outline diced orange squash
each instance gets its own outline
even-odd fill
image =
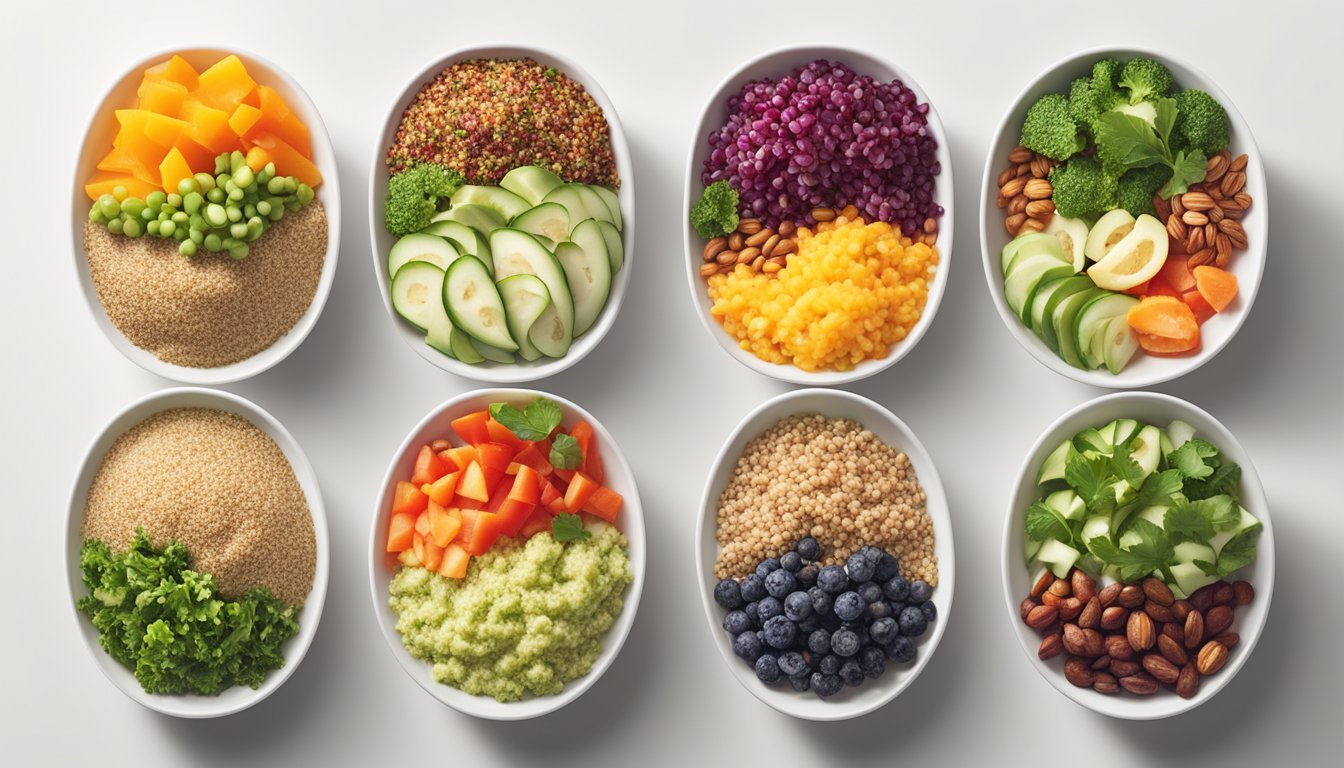
[[[250,77],[243,62],[235,55],[228,55],[200,74],[193,95],[204,103],[218,109],[230,112],[256,89],[256,82]]]
[[[1203,297],[1214,311],[1221,312],[1234,301],[1238,293],[1238,283],[1235,275],[1215,266],[1203,265],[1194,268],[1192,272],[1198,293]]]
[[[258,131],[248,137],[251,144],[265,149],[271,156],[276,167],[277,174],[283,176],[293,176],[314,189],[322,183],[322,176],[316,165],[288,144],[273,134],[265,131]]]
[[[178,139],[184,132],[187,126],[186,122],[178,118],[146,111],[144,131],[147,138],[151,141],[166,149],[176,144]]]
[[[414,554],[415,559],[422,564],[425,560],[424,543],[425,539],[424,535],[417,530],[413,534],[411,548]]]
[[[459,485],[458,494],[467,498],[483,503],[489,500],[490,494],[485,475],[479,462],[473,461],[467,466]]]
[[[462,524],[460,511],[453,509],[449,509],[432,502],[427,510],[429,519],[431,536],[437,545],[441,547],[451,542],[458,533]]]
[[[502,526],[503,535],[511,537],[517,536],[527,519],[537,508],[536,503],[529,503],[509,498],[504,501],[498,513]]]
[[[182,179],[193,177],[194,173],[191,167],[187,162],[181,151],[174,147],[167,154],[159,166],[161,177],[162,188],[170,192],[177,192],[178,184]]]
[[[114,139],[113,146],[126,152],[152,174],[152,179],[143,179],[157,185],[160,180],[158,168],[169,147],[161,145],[151,140],[146,132],[149,117],[152,113],[142,110],[115,110],[115,115],[120,127]]]
[[[492,493],[503,477],[508,466],[512,462],[513,452],[508,446],[497,443],[488,442],[477,446],[478,460],[484,475],[487,489]]]
[[[246,163],[251,170],[255,173],[264,169],[267,164],[271,162],[271,158],[268,152],[260,147],[252,146],[246,154]]]
[[[579,445],[582,457],[581,470],[597,483],[601,484],[604,479],[604,470],[594,431],[587,422],[579,421],[571,431],[571,435]]]
[[[144,72],[144,80],[169,80],[179,84],[189,91],[196,89],[199,75],[193,66],[180,56],[174,55],[169,60],[147,68]]]
[[[471,555],[458,543],[454,542],[448,545],[445,549],[439,566],[438,573],[445,578],[462,579],[466,575]]]
[[[524,538],[528,538],[535,534],[551,530],[552,515],[545,509],[541,507],[537,507],[528,517],[521,527],[518,535]]]
[[[1195,316],[1197,322],[1201,325],[1217,313],[1199,291],[1196,290],[1185,293],[1181,298],[1191,309]]]
[[[440,457],[446,459],[458,467],[459,471],[465,471],[468,465],[475,461],[477,457],[476,449],[471,446],[461,446],[449,449],[440,453]]]
[[[307,127],[292,111],[277,91],[267,85],[259,85],[256,90],[259,108],[264,115],[264,123],[265,129],[276,135],[308,159],[312,157],[311,138]]]
[[[245,104],[239,104],[233,111],[229,118],[229,127],[235,134],[241,138],[247,137],[263,118],[262,112],[255,107]]]
[[[401,551],[397,557],[398,562],[407,567],[419,567],[423,564],[412,547],[408,546],[405,550]]]
[[[228,124],[230,113],[213,107],[188,97],[178,116],[189,124],[185,131],[187,136],[216,155],[242,149],[242,145],[237,136],[233,133]]]
[[[524,441],[519,438],[510,430],[501,424],[493,418],[489,418],[486,423],[489,441],[509,446],[515,453],[524,447]]]
[[[458,508],[457,510],[461,525],[456,540],[465,547],[472,537],[476,522],[481,512],[476,509],[470,509]]]
[[[509,484],[504,482],[499,482],[492,491],[491,496],[484,509],[489,512],[496,513],[500,510],[504,503],[508,499],[510,488]]]
[[[415,531],[422,536],[427,536],[430,532],[430,522],[428,516],[428,509],[417,516],[415,527]]]
[[[452,503],[454,507],[464,510],[472,510],[476,511],[483,510],[486,506],[487,502],[483,502],[465,497],[459,492],[454,498]]]
[[[114,189],[119,186],[125,187],[128,195],[143,198],[160,187],[155,184],[149,184],[133,176],[99,172],[84,186],[85,191],[91,200],[98,200],[103,194],[112,194]]]
[[[427,494],[432,501],[442,506],[448,506],[456,492],[457,486],[461,477],[461,471],[452,466],[453,471],[441,477],[432,483]]]
[[[175,117],[179,112],[188,92],[185,86],[174,81],[162,79],[146,79],[141,85],[137,91],[139,98],[139,108],[160,114]]]
[[[214,168],[214,162],[216,154],[188,137],[185,132],[180,136],[174,146],[182,155],[191,169],[197,173],[201,172],[212,173]]]
[[[1200,345],[1200,336],[1197,332],[1191,339],[1174,339],[1143,333],[1135,333],[1140,346],[1148,354],[1160,356],[1182,355],[1198,349]]]
[[[1164,296],[1150,296],[1143,299],[1128,311],[1127,320],[1133,330],[1140,333],[1189,342],[1198,337],[1199,327],[1189,306],[1179,298]]]
[[[417,515],[426,509],[429,501],[428,496],[410,482],[399,481],[396,486],[391,510],[393,514],[405,513],[413,515]]]
[[[386,547],[386,552],[401,552],[413,546],[413,539],[416,516],[409,513],[394,513],[390,518],[388,532],[388,539]]]
[[[541,480],[540,475],[526,465],[520,465],[509,492],[509,498],[519,501],[535,504],[540,500],[540,486]]]
[[[544,454],[541,449],[542,443],[528,443],[514,456],[513,461],[530,467],[540,475],[544,477],[549,475],[554,471],[548,457],[549,447]]]
[[[433,571],[437,571],[440,566],[445,551],[444,547],[438,545],[431,536],[427,536],[423,538],[422,546],[423,552],[423,567],[428,570]]]
[[[467,544],[467,551],[474,556],[485,554],[492,547],[502,531],[502,523],[499,515],[491,512],[481,512],[477,517]]]
[[[565,493],[564,503],[566,511],[570,513],[576,513],[580,511],[600,486],[584,473],[576,472]]]
[[[448,469],[444,463],[429,445],[423,445],[418,453],[411,479],[412,483],[416,485],[434,482],[448,473]]]
[[[491,420],[488,411],[480,410],[466,415],[453,420],[450,425],[453,432],[471,447],[489,441],[490,439],[487,423]]]
[[[586,512],[609,522],[614,523],[623,503],[623,497],[618,493],[604,486],[600,486],[594,492],[589,500],[583,505],[582,510]]]

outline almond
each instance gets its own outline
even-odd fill
[[[1198,611],[1203,612],[1207,611],[1213,604],[1213,585],[1206,585],[1190,595],[1189,600],[1193,608]]]
[[[1094,674],[1090,667],[1090,660],[1077,656],[1071,656],[1064,664],[1065,677],[1070,683],[1078,687],[1091,687],[1094,680]]]
[[[1141,665],[1137,662],[1129,660],[1119,660],[1113,659],[1111,663],[1109,671],[1117,677],[1122,677],[1129,676],[1140,673],[1142,669]]]
[[[1060,654],[1063,650],[1062,638],[1060,634],[1050,634],[1043,638],[1038,649],[1038,657],[1042,660],[1047,660]]]
[[[780,241],[771,254],[771,258],[780,258],[797,251],[797,240],[786,237]]]
[[[1050,592],[1062,598],[1072,595],[1072,589],[1068,580],[1064,579],[1056,579],[1049,588]]]
[[[1169,607],[1158,604],[1152,601],[1148,601],[1145,605],[1143,609],[1155,623],[1167,623],[1173,621],[1174,617]]]
[[[749,263],[753,261],[759,256],[761,255],[761,250],[759,247],[751,246],[742,249],[738,254],[737,263]]]
[[[1208,223],[1208,218],[1204,213],[1190,210],[1186,210],[1181,217],[1182,221],[1188,226],[1203,226]]]
[[[1187,211],[1181,201],[1181,196],[1173,196],[1170,200],[1171,210],[1172,208],[1172,214],[1178,217],[1182,216]]]
[[[1226,218],[1221,221],[1217,225],[1220,232],[1228,237],[1234,247],[1240,249],[1245,249],[1248,245],[1248,241],[1246,233],[1241,223],[1235,220]]]
[[[1045,227],[1045,220],[1041,218],[1026,218],[1019,231],[1019,234],[1030,232],[1042,232]]]
[[[1239,192],[1233,196],[1233,198],[1239,206],[1241,210],[1248,210],[1251,206],[1253,202],[1252,196],[1244,192]]]
[[[1126,585],[1121,591],[1117,601],[1121,606],[1131,609],[1140,607],[1145,602],[1145,594],[1137,585]]]
[[[703,260],[707,262],[713,261],[718,254],[727,248],[727,238],[723,236],[711,238],[706,244],[703,253]]]
[[[1010,200],[1022,194],[1027,184],[1027,179],[1016,177],[1001,186],[999,191],[1005,198]]]
[[[1030,218],[1040,218],[1054,213],[1055,209],[1054,203],[1048,199],[1042,200],[1034,200],[1025,204],[1024,211]]]
[[[833,208],[818,207],[811,210],[811,215],[814,221],[823,222],[835,220],[837,213]]]
[[[1148,654],[1142,658],[1143,669],[1160,682],[1166,684],[1174,684],[1179,676],[1181,670],[1160,654]]]
[[[1081,656],[1085,654],[1086,648],[1086,641],[1082,630],[1075,624],[1071,623],[1067,623],[1063,625],[1062,641],[1064,649],[1074,656]]]
[[[1117,634],[1105,637],[1105,649],[1108,655],[1115,661],[1128,661],[1134,658],[1135,653],[1125,636]]]
[[[1029,597],[1024,599],[1020,605],[1020,616],[1025,621],[1032,608],[1036,607],[1040,603],[1033,598]]]
[[[1166,227],[1170,239],[1177,242],[1185,242],[1188,236],[1187,229],[1179,215],[1173,213],[1168,216]]]
[[[1254,599],[1254,588],[1249,582],[1243,580],[1235,582],[1232,586],[1234,591],[1234,601],[1237,606],[1244,606],[1250,604]]]
[[[1188,655],[1180,643],[1164,633],[1158,637],[1158,648],[1163,657],[1175,666],[1180,667],[1187,663],[1188,659]]]
[[[768,258],[772,256],[776,248],[782,240],[781,236],[774,232],[765,242],[761,247],[761,253]]]
[[[1093,689],[1099,693],[1106,694],[1110,694],[1117,693],[1120,689],[1117,678],[1108,672],[1097,671],[1093,673]]]
[[[1073,595],[1085,604],[1097,594],[1096,583],[1086,572],[1080,569],[1075,569],[1071,575],[1070,582]]]
[[[1175,601],[1170,608],[1173,616],[1177,622],[1184,622],[1188,614],[1192,609],[1188,600],[1182,599]]]
[[[1017,164],[1031,161],[1035,155],[1033,151],[1020,145],[1011,150],[1008,156],[1009,163]]]
[[[1047,605],[1040,605],[1033,608],[1028,614],[1026,620],[1026,624],[1034,629],[1038,630],[1043,629],[1053,623],[1058,618],[1058,607]]]
[[[1182,666],[1179,676],[1176,682],[1176,693],[1183,698],[1191,698],[1198,692],[1199,684],[1199,675],[1194,662],[1189,662]]]
[[[756,231],[749,236],[745,242],[745,245],[753,247],[761,247],[770,237],[774,235],[774,232],[768,228],[763,228],[757,221]]]
[[[1150,649],[1154,645],[1156,632],[1151,618],[1142,611],[1133,611],[1127,619],[1126,637],[1130,645],[1136,652]]]
[[[1216,673],[1225,665],[1228,657],[1228,648],[1218,641],[1210,641],[1203,646],[1198,653],[1196,660],[1196,668],[1199,674],[1206,676]]]
[[[1136,695],[1150,695],[1156,692],[1159,687],[1156,681],[1149,675],[1141,672],[1136,674],[1119,678],[1119,684],[1125,690]]]
[[[1230,165],[1230,161],[1225,156],[1218,154],[1208,159],[1207,169],[1204,181],[1210,183],[1218,181],[1227,171]]]
[[[1224,196],[1231,197],[1242,191],[1245,188],[1246,176],[1244,172],[1236,171],[1229,171],[1220,181],[1219,188]]]
[[[1215,636],[1229,629],[1233,621],[1234,615],[1231,607],[1224,605],[1216,605],[1205,615],[1205,634],[1209,636]]]
[[[1005,184],[1016,176],[1015,170],[1015,166],[1010,166],[1001,173],[996,181],[996,186],[1002,188]]]
[[[700,266],[700,273],[702,277],[709,277],[718,273],[719,269],[717,262],[706,263]]]
[[[715,258],[716,263],[720,265],[729,265],[737,263],[738,251],[733,249],[731,249],[720,251]]]
[[[1213,199],[1207,194],[1203,192],[1193,191],[1185,193],[1182,197],[1182,202],[1187,210],[1200,211],[1207,211],[1215,207]]]
[[[1090,667],[1095,671],[1105,670],[1109,668],[1112,660],[1109,655],[1104,654],[1095,658]]]
[[[733,232],[728,237],[728,249],[735,251],[737,251],[744,247],[745,237],[741,232]]]
[[[1061,598],[1057,595],[1047,590],[1040,596],[1042,603],[1046,605],[1057,606],[1062,602],[1063,598]]]
[[[1165,637],[1175,641],[1178,645],[1183,643],[1184,639],[1183,627],[1183,623],[1179,622],[1169,622],[1162,625],[1159,635],[1159,645],[1162,638]]]
[[[1169,201],[1163,199],[1158,195],[1154,194],[1153,202],[1159,221],[1167,221],[1171,214],[1171,206]]]
[[[1094,595],[1085,605],[1077,620],[1078,625],[1085,629],[1093,628],[1097,625],[1100,619],[1102,611],[1100,602]]]
[[[1100,600],[1103,608],[1109,607],[1115,603],[1124,585],[1118,583],[1114,583],[1102,589],[1098,594]]]
[[[1204,231],[1202,227],[1190,227],[1186,238],[1185,239],[1185,248],[1187,253],[1195,253],[1203,249],[1206,245],[1205,240]]]
[[[1169,587],[1160,579],[1153,577],[1149,577],[1142,582],[1142,587],[1148,599],[1153,602],[1165,607],[1170,606],[1174,603],[1175,599]]]
[[[1023,189],[1023,193],[1031,200],[1036,200],[1047,199],[1051,197],[1053,191],[1051,183],[1047,180],[1042,178],[1034,178],[1027,181]]]
[[[1234,172],[1240,172],[1244,171],[1248,164],[1248,154],[1241,154],[1230,162],[1229,171]]]
[[[1198,610],[1191,610],[1186,617],[1183,633],[1184,635],[1184,646],[1188,649],[1192,650],[1198,647],[1203,642],[1204,634],[1204,623],[1203,616]]]
[[[1059,610],[1059,619],[1066,622],[1075,620],[1081,614],[1083,607],[1082,601],[1075,597],[1062,598],[1058,606]]]
[[[757,219],[744,219],[739,222],[737,231],[749,236],[759,233],[762,229],[762,223]]]
[[[1216,641],[1220,643],[1229,649],[1235,646],[1239,641],[1239,633],[1228,631],[1220,634],[1213,638]]]
[[[1188,260],[1188,266],[1192,269],[1197,266],[1210,264],[1215,259],[1215,251],[1211,248],[1205,248],[1195,253],[1192,253]]]
[[[1220,233],[1216,235],[1214,243],[1215,251],[1215,261],[1221,268],[1230,258],[1233,248],[1230,240],[1226,234]]]
[[[1015,237],[1025,221],[1026,217],[1025,213],[1021,213],[1008,216],[1005,220],[1004,225],[1009,235]]]
[[[1118,605],[1113,605],[1103,610],[1100,620],[1101,629],[1110,631],[1117,630],[1124,626],[1128,616],[1128,609]]]
[[[1085,655],[1092,657],[1098,657],[1107,656],[1106,649],[1105,640],[1102,634],[1094,629],[1084,629]]]

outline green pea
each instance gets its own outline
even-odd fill
[[[161,222],[170,220],[173,213],[168,206],[163,206],[160,210],[156,219]]]
[[[191,227],[188,232],[188,237],[198,245],[202,243],[204,238],[204,233],[202,229],[194,227]]]
[[[180,242],[184,242],[188,240],[188,231],[182,227],[177,227],[173,234],[174,239]]]
[[[182,205],[182,196],[176,193],[172,193],[167,196],[167,205],[175,209],[180,209]]]
[[[122,234],[123,230],[123,220],[118,217],[116,218],[110,218],[107,222],[107,227],[108,231],[114,234]]]
[[[223,247],[221,237],[213,232],[204,236],[203,244],[207,251],[214,252],[219,252]]]
[[[271,179],[267,184],[267,190],[270,194],[275,195],[285,194],[286,188],[284,179],[279,177]]]
[[[123,227],[122,231],[124,235],[133,238],[137,238],[142,234],[144,230],[139,220],[135,219],[126,219],[123,223]]]
[[[236,203],[240,202],[244,199],[245,195],[244,191],[240,188],[236,188],[227,195],[229,200]]]
[[[209,228],[203,216],[199,213],[190,215],[188,221],[190,228],[204,231]]]
[[[208,173],[201,172],[194,175],[196,181],[200,192],[203,193],[207,192],[211,189],[215,188],[216,184],[212,175]]]
[[[88,219],[93,222],[98,223],[102,223],[105,219],[102,213],[99,205],[95,203],[89,210]]]
[[[156,219],[148,222],[144,225],[147,233],[154,236],[159,236],[163,222]]]
[[[238,187],[245,188],[253,184],[255,180],[254,172],[249,167],[245,165],[235,170],[232,177],[234,182]]]
[[[116,185],[112,192],[113,197],[118,201],[125,199],[129,193],[127,189],[124,185]]]
[[[255,206],[255,213],[261,216],[268,216],[272,209],[271,203],[267,200],[259,200]]]
[[[164,192],[157,190],[150,192],[146,197],[145,201],[149,208],[156,210],[166,201],[166,196]]]
[[[173,214],[170,219],[179,225],[185,225],[189,223],[191,216],[184,212],[180,211]]]
[[[243,213],[240,207],[234,206],[228,206],[226,209],[227,217],[230,222],[240,222],[243,218]]]
[[[204,217],[211,227],[222,227],[227,223],[228,219],[225,209],[222,205],[215,203],[211,203],[206,208],[204,212]]]
[[[246,237],[248,228],[246,223],[241,221],[231,225],[229,229],[230,234],[233,238],[241,240]]]
[[[249,246],[245,243],[239,243],[229,248],[229,254],[232,259],[240,261],[248,257],[249,251]]]
[[[162,208],[147,208],[141,212],[140,217],[143,221],[147,222],[152,220],[156,220],[159,212]]]
[[[193,177],[180,179],[177,189],[180,196],[184,197],[189,194],[194,193],[199,191],[199,186]]]
[[[255,204],[249,203],[242,206],[244,217],[250,219],[254,217],[257,213]]]
[[[176,230],[176,223],[171,220],[159,222],[158,233],[160,236],[167,237],[172,236]]]
[[[300,183],[297,188],[296,193],[297,199],[300,205],[305,206],[313,201],[315,194],[312,188],[305,184]]]
[[[195,190],[183,196],[183,210],[189,214],[197,212],[204,200],[201,194]]]
[[[128,197],[120,203],[121,209],[123,213],[132,218],[138,218],[141,212],[147,208],[143,200],[135,197]]]
[[[264,169],[256,174],[256,182],[260,187],[264,188],[275,175],[271,173],[269,173]]]
[[[192,257],[196,254],[198,244],[194,241],[189,239],[181,242],[178,249],[180,254],[185,257]]]
[[[285,211],[283,204],[274,204],[272,210],[268,216],[268,219],[273,222],[279,221],[283,218]]]
[[[226,199],[226,195],[222,189],[217,187],[210,190],[206,193],[206,200],[212,203],[221,203]]]

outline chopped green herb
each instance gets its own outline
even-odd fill
[[[549,459],[554,468],[569,470],[577,469],[582,462],[582,455],[581,450],[576,439],[568,434],[561,433],[556,435],[552,443]]]
[[[562,513],[552,518],[552,535],[556,542],[578,541],[592,539],[592,533],[585,529],[581,518],[576,514],[568,514]]]
[[[551,400],[539,397],[530,403],[522,410],[504,402],[492,403],[489,407],[489,412],[493,418],[520,439],[536,441],[547,439],[562,420],[563,414],[559,406]]]

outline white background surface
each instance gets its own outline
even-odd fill
[[[0,304],[3,499],[0,764],[340,764],[735,764],[1021,764],[1081,760],[1097,765],[1338,764],[1341,736],[1338,561],[1344,528],[1339,502],[1341,407],[1339,195],[1339,11],[1331,5],[1220,3],[1213,18],[1181,3],[1150,12],[1139,5],[900,3],[758,3],[737,12],[724,2],[665,3],[471,4],[376,2],[351,11],[317,3],[116,5],[98,11],[50,1],[6,8],[0,31],[0,72],[4,73],[0,206],[6,218]],[[1030,668],[1009,629],[997,576],[1001,525],[1014,475],[1033,440],[1059,413],[1102,391],[1065,380],[1032,361],[1003,328],[984,287],[974,211],[991,130],[1017,91],[1041,69],[1078,48],[1127,42],[1171,50],[1213,76],[1242,110],[1264,154],[1272,199],[1268,270],[1253,315],[1233,343],[1201,371],[1156,389],[1192,400],[1229,425],[1254,459],[1265,484],[1278,537],[1279,571],[1270,625],[1242,674],[1205,707],[1169,721],[1129,724],[1093,715],[1061,697]],[[395,337],[373,278],[365,221],[366,175],[379,118],[407,75],[444,50],[498,38],[539,43],[572,55],[603,84],[625,122],[639,178],[637,272],[621,318],[603,344],[576,368],[537,385],[584,404],[617,436],[638,477],[647,517],[651,560],[643,603],[629,643],[605,678],[569,708],[542,720],[514,724],[475,721],[437,704],[397,668],[373,621],[364,568],[367,522],[389,454],[425,411],[474,384],[431,368]],[[931,331],[904,362],[850,389],[880,401],[911,424],[938,463],[952,504],[959,574],[951,627],[924,675],[892,704],[861,720],[833,724],[796,722],[761,705],[730,678],[710,643],[692,577],[694,510],[712,456],[743,413],[783,387],[730,361],[693,318],[682,275],[682,164],[703,102],[724,74],[765,48],[805,42],[843,42],[892,58],[931,94],[949,132],[961,211],[947,294]],[[80,304],[65,233],[69,174],[85,117],[113,75],[145,52],[194,41],[249,47],[283,66],[311,93],[332,132],[345,191],[341,265],[325,314],[305,344],[286,362],[252,380],[227,387],[274,413],[303,445],[322,482],[331,526],[333,567],[325,615],[308,657],[281,691],[251,711],[215,722],[164,718],[132,704],[101,677],[75,633],[60,564],[62,516],[76,462],[104,420],[132,398],[172,384],[141,371],[113,350]]]

